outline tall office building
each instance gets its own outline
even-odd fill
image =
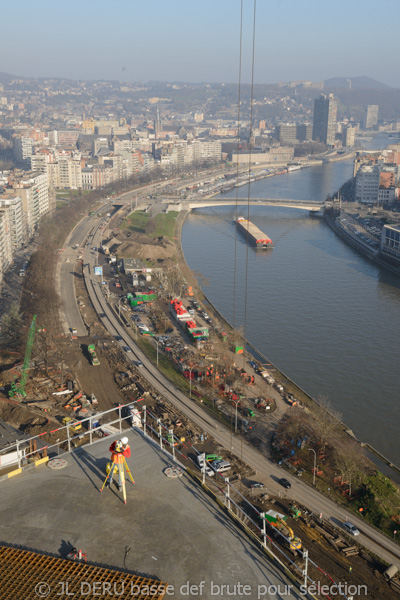
[[[373,127],[378,124],[378,119],[379,105],[368,105],[366,110],[365,123],[365,129],[369,129]]]
[[[337,99],[331,94],[327,95],[321,94],[320,98],[314,100],[313,140],[332,146],[335,144],[336,125],[337,115]]]

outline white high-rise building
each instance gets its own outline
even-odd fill
[[[21,136],[13,138],[13,147],[14,159],[19,163],[23,163],[29,161],[29,160],[33,153],[33,140],[28,137]]]
[[[355,195],[355,201],[364,204],[377,204],[378,199],[380,176],[380,165],[362,165],[358,171],[356,176]]]
[[[12,247],[10,231],[10,213],[5,207],[0,210],[0,281],[2,281],[4,273],[7,270],[11,263],[13,254],[12,251]]]
[[[48,212],[50,208],[48,188],[48,180],[47,173],[36,173],[30,172],[13,184],[14,189],[19,191],[16,193],[21,197],[26,224],[27,234],[28,238],[32,236],[36,226],[43,215]]]
[[[9,230],[11,241],[11,245],[13,253],[21,247],[25,238],[25,228],[23,210],[22,200],[20,196],[14,196],[7,194],[4,196],[0,196],[0,208],[8,210],[9,216]]]

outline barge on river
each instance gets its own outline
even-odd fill
[[[251,222],[243,217],[239,217],[236,221],[237,226],[240,231],[254,244],[256,248],[265,249],[273,249],[273,243],[271,239],[256,226]]]

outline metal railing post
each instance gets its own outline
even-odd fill
[[[71,448],[70,431],[69,426],[67,426],[67,434],[68,448],[68,452],[71,452]]]
[[[94,443],[93,442],[93,438],[92,423],[92,418],[90,418],[89,421],[89,434],[90,444]]]
[[[202,456],[203,456],[202,473],[202,480],[203,484],[205,484],[206,466],[206,455],[203,451]]]
[[[262,531],[263,541],[262,543],[265,548],[266,548],[266,521],[265,514],[264,512],[260,515],[262,519]]]
[[[229,477],[226,477],[225,480],[227,484],[226,501],[226,505],[229,511],[231,509],[230,496],[230,492]]]
[[[122,409],[121,404],[118,408],[119,420],[119,431],[121,434],[122,430]]]
[[[159,426],[159,434],[160,444],[160,448],[163,449],[162,436],[162,427],[160,419],[158,420]]]
[[[176,460],[175,455],[175,449],[174,438],[173,429],[169,429],[169,434],[171,438],[170,444],[172,448],[172,456],[174,461]]]
[[[18,468],[21,468],[21,461],[19,447],[19,442],[17,439],[16,444],[17,452]]]
[[[308,570],[308,550],[304,550],[303,553],[303,557],[305,561],[305,564],[303,572],[304,580],[304,589],[307,589]]]
[[[144,404],[143,409],[143,427],[144,435],[147,435],[146,428],[146,407]]]

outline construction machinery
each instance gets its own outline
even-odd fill
[[[289,507],[289,510],[292,517],[296,519],[301,516],[301,511],[298,506],[294,501]]]
[[[72,397],[67,400],[63,407],[64,409],[68,410],[72,409],[74,412],[78,411],[82,409],[82,403],[80,399],[83,395],[84,394],[80,391]]]
[[[64,417],[62,423],[63,421],[63,425],[65,425],[69,426],[69,430],[75,433],[76,432],[81,430],[82,429],[82,425],[81,422],[74,422],[72,418],[68,417]]]
[[[36,328],[36,319],[37,315],[34,315],[29,329],[27,342],[24,360],[23,365],[21,372],[21,377],[18,386],[15,379],[11,385],[11,389],[9,392],[9,397],[25,397],[26,395],[25,389],[27,380],[28,373],[32,351],[35,336]]]
[[[300,538],[294,535],[293,531],[288,525],[288,524],[278,516],[275,526],[282,534],[288,541],[291,552],[296,553],[302,548],[302,543]]]
[[[88,350],[92,364],[93,366],[97,366],[100,365],[100,361],[98,359],[96,352],[95,346],[94,344],[90,344],[89,346],[88,344]]]

